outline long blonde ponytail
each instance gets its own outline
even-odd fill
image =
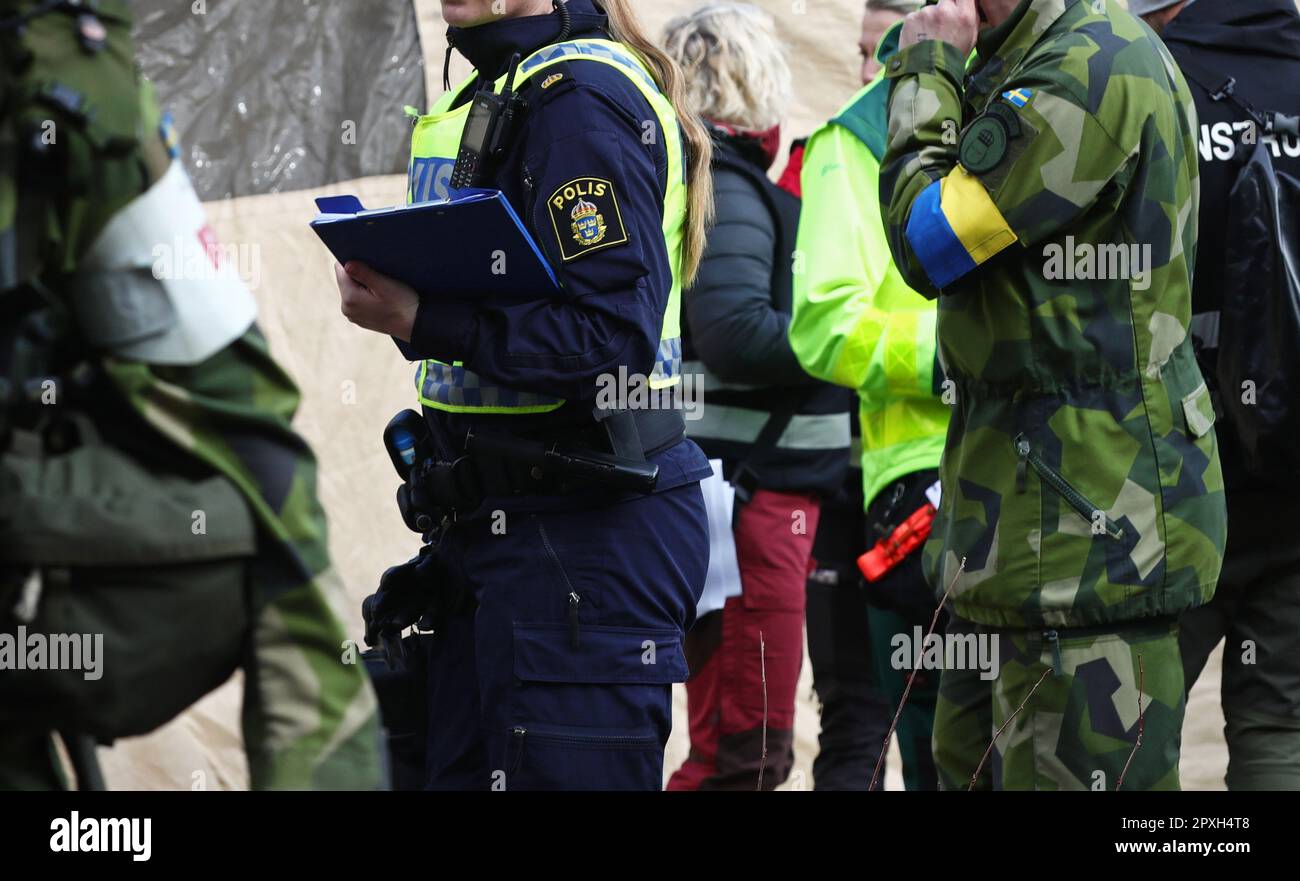
[[[687,180],[689,193],[681,270],[683,286],[688,286],[694,281],[705,247],[707,231],[713,220],[712,149],[711,138],[691,99],[681,70],[675,61],[647,37],[627,0],[597,0],[608,15],[610,33],[613,39],[630,47],[642,57],[660,89],[675,109],[683,131],[688,159]]]

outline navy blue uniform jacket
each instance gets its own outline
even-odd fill
[[[561,295],[541,291],[536,299],[474,302],[436,297],[436,291],[424,291],[410,344],[399,346],[408,358],[457,362],[500,385],[566,398],[567,405],[552,414],[497,416],[425,413],[442,421],[452,437],[461,438],[468,425],[490,423],[529,433],[590,424],[599,377],[626,365],[627,373],[649,375],[654,365],[673,277],[662,230],[668,154],[656,114],[632,80],[608,64],[578,59],[547,69],[564,77],[546,90],[534,86],[526,91],[528,105],[493,184],[505,194],[543,250],[563,285]],[[457,97],[457,105],[468,101],[480,84],[504,75],[514,52],[525,57],[559,37],[558,14],[504,20],[472,28],[448,31],[453,44],[474,66],[480,77]],[[570,182],[588,176],[613,182],[619,216],[608,216],[610,241],[618,237],[617,221],[628,241],[564,259],[566,226],[556,230],[546,201]],[[661,466],[660,491],[708,476],[707,459],[689,440],[651,458]],[[572,38],[608,38],[605,17],[590,0],[571,0]]]

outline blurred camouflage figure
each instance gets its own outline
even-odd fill
[[[299,391],[272,358],[256,326],[253,298],[223,258],[177,156],[175,141],[135,63],[127,2],[87,3],[0,0],[0,733],[0,789],[65,786],[53,745],[56,730],[68,744],[146,733],[243,668],[243,734],[254,788],[376,788],[382,784],[376,703],[363,667],[349,653],[339,605],[344,599],[327,552],[325,517],[315,494],[315,457],[290,427]],[[53,653],[70,633],[103,639],[93,674],[57,669]],[[86,666],[89,658],[64,652],[62,659]]]
[[[1188,336],[1198,201],[1195,113],[1188,87],[1157,37],[1112,0],[941,0],[907,19],[900,53],[886,65],[892,91],[881,203],[894,257],[911,286],[939,300],[938,338],[953,414],[941,472],[944,498],[927,553],[931,581],[941,593],[951,584],[955,631],[999,636],[1003,669],[995,682],[982,681],[976,671],[944,670],[935,731],[936,758],[944,788],[967,787],[994,732],[1025,703],[1003,734],[977,785],[1010,788],[1115,788],[1137,740],[1141,705],[1143,740],[1123,780],[1124,789],[1175,788],[1184,700],[1177,642],[1177,614],[1213,597],[1226,536],[1225,504],[1211,402]]]

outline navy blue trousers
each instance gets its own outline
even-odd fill
[[[657,790],[662,787],[663,751],[671,729],[671,684],[688,678],[682,639],[693,622],[708,565],[708,527],[699,484],[592,510],[512,513],[456,524],[443,541],[444,571],[475,598],[477,607],[450,620],[434,638],[429,668],[430,708],[426,771],[428,789],[545,790],[576,789]]]

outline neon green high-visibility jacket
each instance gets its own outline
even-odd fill
[[[859,391],[864,500],[868,503],[891,481],[915,471],[937,468],[943,451],[950,411],[938,395],[943,378],[936,368],[936,307],[905,284],[893,261],[879,213],[879,162],[885,147],[888,83],[879,77],[853,97],[837,117],[814,133],[807,146],[802,173],[803,205],[797,247],[793,316],[789,332],[792,348],[806,371],[816,377]]]

